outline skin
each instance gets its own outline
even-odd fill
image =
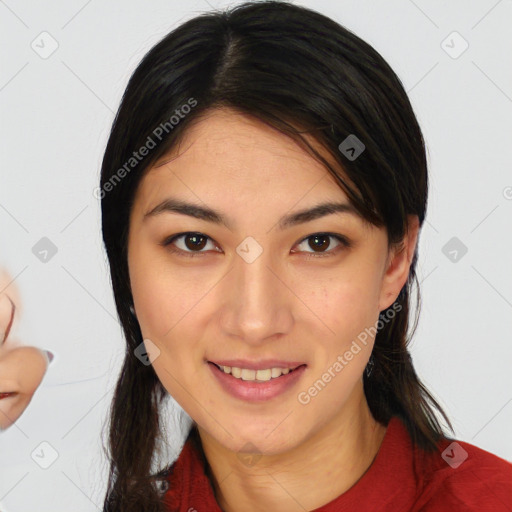
[[[41,382],[53,357],[52,353],[35,347],[21,346],[21,342],[13,338],[10,332],[17,311],[19,314],[20,300],[19,292],[9,275],[4,271],[0,269],[0,431],[6,429],[15,423],[28,406]]]
[[[179,147],[155,164],[140,182],[131,213],[128,246],[128,263],[135,310],[144,337],[157,347],[152,364],[162,384],[197,424],[217,501],[223,510],[302,512],[327,504],[355,484],[373,462],[387,429],[373,419],[364,394],[362,376],[373,346],[373,338],[306,406],[297,400],[298,392],[307,390],[349,348],[359,333],[378,322],[379,312],[392,305],[407,279],[418,233],[417,217],[409,217],[409,233],[400,247],[388,248],[387,231],[369,225],[356,215],[334,214],[281,231],[275,226],[280,217],[329,200],[349,200],[324,167],[284,135],[256,120],[226,109],[214,111],[189,127]],[[305,373],[292,389],[262,403],[251,403],[230,396],[219,385],[206,361],[234,358],[255,359],[280,358],[308,363]],[[224,213],[234,225],[233,230],[207,221],[169,212],[144,218],[144,214],[169,196],[208,206]],[[174,254],[160,243],[169,236],[186,232],[199,232],[210,237],[198,250],[182,236],[173,246],[188,253],[203,252],[195,258]],[[248,235],[255,238],[264,251],[249,265],[235,250]],[[325,231],[346,236],[352,246],[344,249],[336,239],[328,238],[321,258],[309,236]],[[250,442],[258,462],[247,465],[238,452]]]

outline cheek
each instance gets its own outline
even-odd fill
[[[344,406],[353,394],[354,387],[359,383],[373,347],[373,333],[372,328],[378,318],[378,289],[372,279],[359,279],[354,275],[349,279],[340,279],[328,286],[310,292],[311,309],[317,311],[322,323],[329,327],[320,329],[327,335],[321,337],[321,343],[316,344],[313,356],[314,364],[310,377],[305,382],[297,398],[302,407],[301,411],[320,422],[327,421],[333,411]]]
[[[144,338],[161,340],[185,312],[187,289],[187,285],[180,277],[179,273],[171,271],[170,266],[164,262],[160,251],[151,248],[147,242],[131,245],[129,253],[129,266],[130,284],[137,318]]]
[[[168,273],[162,272],[156,273],[151,270],[146,273],[142,279],[137,279],[132,282],[132,290],[135,308],[143,336],[149,338],[154,338],[168,345],[175,334],[191,324],[199,328],[202,317],[198,314],[208,302],[204,300],[204,295],[212,285],[189,278],[185,273],[180,276],[179,272]]]
[[[130,281],[137,319],[140,326],[143,339],[152,341],[158,349],[157,356],[152,362],[154,369],[165,388],[176,398],[180,396],[182,388],[177,382],[183,385],[189,380],[193,382],[194,374],[200,366],[203,355],[199,348],[202,330],[200,310],[206,303],[201,301],[209,284],[192,272],[181,271],[170,265],[157,251],[142,248],[138,246],[131,252],[129,261]]]
[[[375,332],[372,328],[378,319],[379,311],[379,273],[366,265],[364,269],[356,266],[315,290],[310,290],[311,309],[317,312],[322,321],[329,329],[322,328],[322,332],[326,333],[316,350],[316,369],[308,385],[314,386],[304,390],[304,404],[309,400],[315,404],[310,410],[315,410],[321,417],[327,414],[322,408],[336,406],[342,407],[362,375],[372,349]]]
[[[360,273],[357,268],[349,272],[344,272],[341,276],[331,279],[319,288],[312,288],[306,292],[314,311],[318,312],[320,318],[335,332],[337,337],[346,338],[352,336],[369,325],[374,323],[379,311],[379,297],[380,283],[377,273],[370,268],[361,269]]]

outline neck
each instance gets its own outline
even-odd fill
[[[217,502],[224,512],[243,510],[249,512],[267,512],[274,509],[283,512],[302,512],[319,508],[348,490],[363,476],[372,463],[379,449],[387,428],[373,419],[362,390],[355,403],[355,407],[344,409],[328,423],[292,449],[276,455],[261,455],[254,465],[242,464],[236,453],[227,449],[198,426],[202,447],[208,463],[208,475],[212,482]]]

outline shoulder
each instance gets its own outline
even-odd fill
[[[171,464],[166,473],[167,481],[167,491],[164,498],[164,503],[167,511],[182,510],[187,503],[203,503],[210,511],[215,510],[215,499],[210,482],[206,473],[206,460],[202,451],[198,433],[196,428],[192,428],[181,450],[177,459]]]
[[[434,511],[450,510],[508,512],[512,511],[512,463],[478,447],[466,442],[450,439],[446,439],[439,443],[439,450],[420,457],[422,468],[421,474],[422,484],[422,490],[415,510],[427,512]]]

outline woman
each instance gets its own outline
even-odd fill
[[[425,217],[428,180],[423,136],[400,80],[373,48],[333,21],[313,11],[283,2],[245,3],[226,12],[204,14],[184,23],[149,51],[131,77],[112,128],[102,164],[101,185],[102,225],[117,308],[128,345],[112,406],[109,438],[110,476],[104,511],[202,510],[217,511],[451,510],[510,510],[512,464],[474,446],[449,439],[437,418],[437,412],[451,426],[444,412],[417,377],[407,348],[411,289],[415,276],[418,236]],[[161,413],[170,396],[189,414],[193,425],[177,461],[165,471],[153,474],[168,419]]]

